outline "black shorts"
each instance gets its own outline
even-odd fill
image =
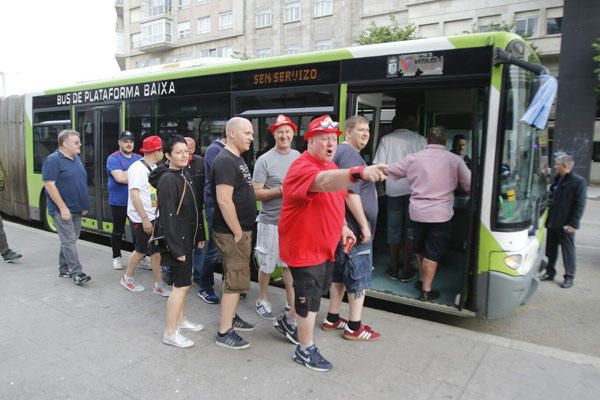
[[[169,286],[173,286],[177,288],[191,286],[192,278],[192,264],[188,260],[186,255],[186,263],[170,262],[166,265],[163,261],[162,272],[162,277],[164,282]],[[164,260],[167,257],[163,257]]]
[[[428,223],[412,221],[414,235],[413,248],[415,254],[419,254],[432,261],[440,262],[449,245],[452,233],[452,225],[450,221],[439,223]]]
[[[156,254],[159,251],[155,249],[148,245],[148,240],[150,239],[150,235],[146,234],[143,229],[143,223],[132,223],[132,227],[134,239],[134,248],[136,252],[148,255]]]
[[[327,260],[323,263],[315,266],[299,267],[289,266],[292,274],[295,299],[295,310],[298,315],[304,318],[308,317],[308,312],[319,312],[321,297],[329,291],[331,285],[332,277],[333,263]]]

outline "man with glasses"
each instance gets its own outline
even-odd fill
[[[311,121],[304,137],[308,144],[308,148],[291,166],[284,181],[282,210],[279,222],[279,235],[280,257],[290,268],[293,276],[294,300],[297,318],[299,344],[293,356],[294,361],[316,371],[329,371],[333,365],[323,357],[314,343],[314,328],[321,297],[330,287],[336,247],[341,237],[344,244],[349,239],[356,241],[355,234],[344,224],[346,188],[359,180],[380,181],[385,179],[384,170],[388,167],[384,165],[370,166],[358,166],[347,169],[339,169],[332,160],[336,152],[338,136],[342,133],[328,114]]]
[[[134,143],[134,135],[128,131],[123,131],[119,136],[118,142],[119,150],[114,152],[108,156],[106,163],[106,167],[108,174],[108,189],[109,205],[111,209],[113,229],[111,236],[112,257],[113,257],[112,265],[114,270],[123,270],[123,265],[121,255],[121,248],[127,214],[128,190],[128,178],[127,171],[132,164],[141,158],[140,155],[133,153]]]

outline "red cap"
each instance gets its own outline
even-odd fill
[[[282,114],[279,114],[273,124],[268,128],[272,135],[276,129],[281,126],[288,125],[293,129],[294,135],[297,131],[297,125],[288,117]]]
[[[157,151],[162,150],[162,141],[160,137],[158,136],[149,136],[144,139],[142,149],[141,147],[139,151],[143,153],[149,153]]]
[[[335,133],[339,137],[342,133],[339,129],[339,123],[335,121],[328,115],[324,115],[311,121],[308,127],[308,131],[304,135],[304,139],[307,140],[311,137],[317,134],[326,133]]]

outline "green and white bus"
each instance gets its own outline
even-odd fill
[[[543,261],[545,178],[538,172],[548,161],[548,133],[520,122],[538,86],[537,75],[545,70],[525,42],[515,34],[498,32],[397,42],[207,66],[180,68],[169,66],[163,70],[56,89],[37,94],[5,98],[1,103],[0,156],[9,172],[8,190],[0,194],[1,211],[52,225],[46,211],[41,171],[44,158],[56,148],[57,133],[71,127],[82,134],[82,160],[87,171],[91,213],[82,221],[86,230],[107,235],[111,230],[111,216],[107,201],[107,178],[104,161],[117,147],[118,132],[127,129],[135,134],[137,150],[144,135],[155,134],[165,137],[174,133],[196,137],[202,151],[220,134],[230,116],[242,116],[251,120],[256,134],[252,150],[244,155],[251,168],[257,154],[274,144],[267,128],[279,112],[290,116],[300,128],[293,145],[300,151],[304,150],[303,134],[312,118],[328,113],[343,124],[350,115],[361,114],[370,120],[371,138],[362,155],[370,163],[381,137],[391,130],[391,120],[397,112],[409,112],[417,118],[421,135],[434,125],[445,126],[451,138],[460,133],[468,139],[473,178],[470,195],[456,195],[453,240],[433,284],[442,294],[434,303],[420,302],[413,282],[403,283],[384,277],[390,262],[386,241],[385,196],[380,197],[380,220],[375,234],[373,284],[368,296],[454,313],[492,319],[502,317],[528,301],[538,286],[537,274]]]

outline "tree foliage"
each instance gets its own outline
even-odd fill
[[[500,31],[507,32],[514,32],[516,22],[513,20],[510,24],[505,21],[500,22],[502,23],[494,24],[494,23],[481,27],[480,28],[477,24],[473,24],[470,31],[464,31],[464,33],[471,33],[494,32]],[[526,32],[522,34],[519,34],[529,45],[535,53],[537,53],[538,47],[534,45],[530,39],[532,35]]]
[[[398,20],[394,16],[390,16],[390,25],[384,26],[378,26],[372,21],[370,25],[358,38],[358,44],[363,45],[381,43],[417,39],[418,37],[416,34],[417,27],[412,24],[405,26],[401,26]]]

